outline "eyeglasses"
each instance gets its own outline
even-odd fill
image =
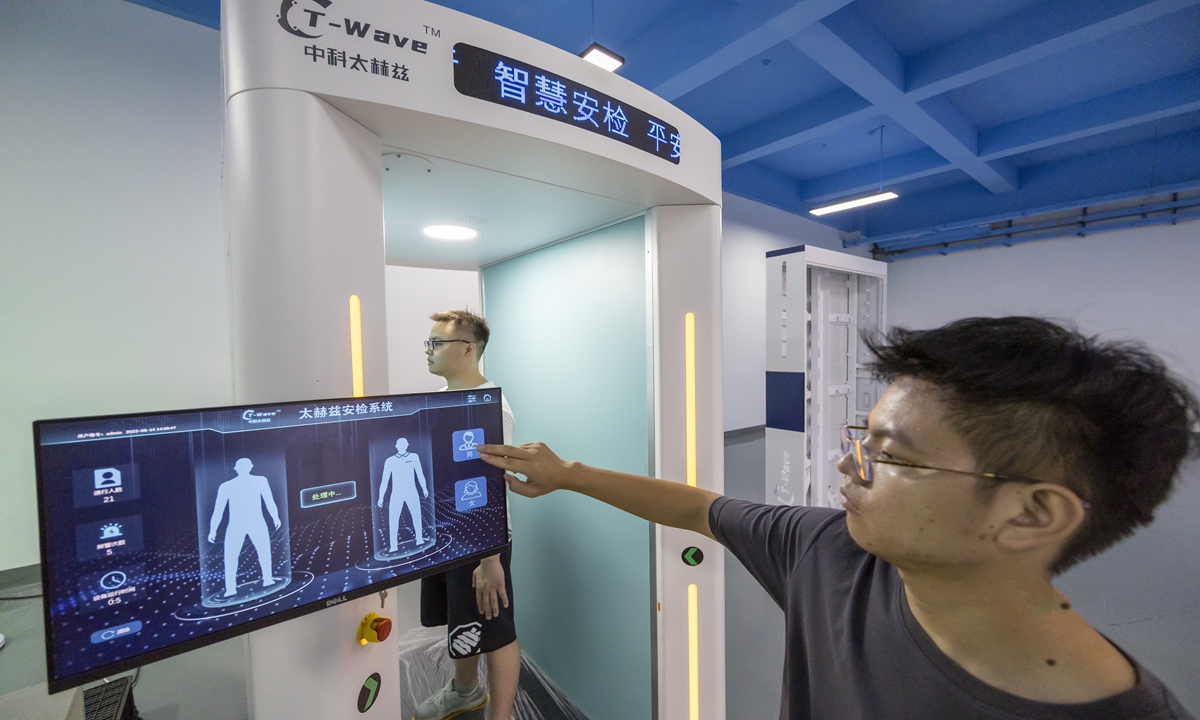
[[[466,343],[471,345],[472,341],[458,339],[446,340],[441,340],[427,339],[423,341],[425,350],[430,351],[434,351],[441,345],[449,343]]]
[[[856,472],[859,478],[869,483],[874,480],[874,465],[883,464],[988,478],[998,480],[1034,484],[1048,482],[1034,478],[996,473],[966,471],[922,465],[893,459],[873,458],[862,448],[862,440],[854,437],[853,432],[865,433],[869,428],[863,426],[842,425],[841,430],[841,449],[844,456],[849,454],[853,460]],[[1090,503],[1081,499],[1084,509],[1090,509]]]

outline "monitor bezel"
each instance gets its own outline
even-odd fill
[[[389,589],[469,564],[512,548],[510,541],[446,563],[422,569],[400,579],[392,578],[329,598],[245,622],[239,625],[112,662],[58,679],[53,678],[51,620],[51,585],[44,538],[46,515],[46,499],[42,479],[41,456],[41,426],[55,423],[109,420],[143,416],[226,411],[277,404],[329,403],[438,394],[445,392],[467,392],[481,388],[453,390],[300,400],[273,401],[248,404],[60,418],[33,420],[35,468],[35,482],[37,489],[40,570],[43,592],[43,623],[48,693],[53,694],[243,635]],[[503,396],[501,387],[488,387],[496,392],[496,404],[503,408]],[[506,538],[512,532],[505,512]],[[505,508],[509,501],[505,492]]]

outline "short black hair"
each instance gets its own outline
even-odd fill
[[[478,346],[477,357],[482,355],[490,338],[490,328],[485,318],[466,309],[454,309],[431,314],[430,319],[436,322],[448,322],[453,324],[456,330],[464,330]]]
[[[1031,317],[975,318],[962,319],[932,330],[893,329],[882,337],[863,336],[876,358],[871,366],[876,376],[889,381],[906,376],[930,382],[944,393],[952,423],[972,449],[981,471],[1038,477],[1050,469],[1061,473],[1065,483],[1092,507],[1051,568],[1054,575],[1107,548],[1153,520],[1154,510],[1168,497],[1183,461],[1196,450],[1195,426],[1200,415],[1200,404],[1185,383],[1168,371],[1162,360],[1139,343],[1124,341],[1103,342],[1048,320]]]

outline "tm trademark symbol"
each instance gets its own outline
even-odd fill
[[[437,37],[441,36],[440,30],[436,28],[429,26],[423,26],[426,34],[430,36]]]

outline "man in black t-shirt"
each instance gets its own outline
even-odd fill
[[[895,330],[883,341],[867,340],[876,356],[873,370],[891,383],[863,428],[843,427],[843,511],[746,503],[674,482],[637,477],[562,461],[543,445],[479,446],[484,460],[528,479],[507,478],[513,491],[532,498],[560,488],[580,492],[657,523],[696,531],[722,542],[750,571],[788,616],[781,718],[1013,720],[1020,718],[1194,720],[1159,680],[1090,626],[1051,583],[1052,576],[1114,544],[1151,520],[1190,451],[1200,408],[1194,395],[1150,353],[1132,344],[1098,342],[1043,320],[1031,318],[974,318],[926,331]]]

